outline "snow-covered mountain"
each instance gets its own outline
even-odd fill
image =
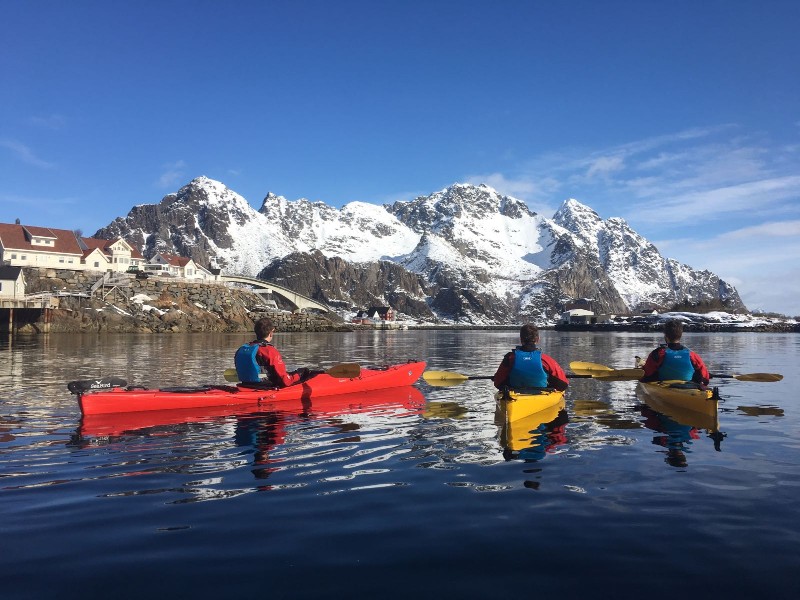
[[[719,300],[731,308],[744,308],[735,289],[708,271],[698,271],[661,256],[657,249],[619,218],[601,219],[592,209],[575,200],[566,200],[551,219],[532,213],[524,202],[501,194],[489,187],[457,184],[428,196],[382,206],[353,201],[340,209],[303,199],[292,201],[269,193],[258,212],[243,198],[219,182],[200,176],[157,204],[139,205],[95,234],[104,238],[123,237],[149,257],[160,251],[187,255],[203,265],[214,261],[226,271],[279,280],[293,289],[327,302],[354,305],[388,303],[407,314],[475,323],[504,323],[526,319],[546,320],[559,312],[567,301],[579,298],[593,298],[597,310],[623,314],[646,304],[668,307],[687,298],[696,301]]]

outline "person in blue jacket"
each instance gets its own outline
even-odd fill
[[[563,391],[567,389],[569,381],[565,373],[556,360],[544,353],[537,345],[539,341],[539,330],[534,324],[526,324],[520,328],[520,345],[510,352],[506,354],[492,379],[496,388],[500,389],[506,387],[513,389],[536,388],[552,388]]]
[[[266,375],[266,383],[275,387],[287,387],[304,381],[311,373],[307,368],[303,368],[288,372],[280,352],[272,345],[272,338],[276,329],[271,319],[264,317],[255,322],[254,327],[256,339],[241,346],[235,354],[234,361],[238,376],[243,383],[253,384],[262,382],[262,373]]]
[[[681,321],[673,319],[666,322],[664,326],[664,336],[666,344],[660,345],[649,354],[643,367],[645,375],[639,380],[643,382],[676,380],[683,381],[692,381],[702,386],[707,386],[711,377],[701,357],[690,349],[681,344],[683,325]]]

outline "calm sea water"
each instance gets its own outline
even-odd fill
[[[425,385],[348,401],[340,399],[268,412],[167,414],[82,422],[76,401],[64,387],[68,380],[113,375],[150,387],[222,381],[222,372],[245,335],[138,336],[56,335],[0,340],[0,587],[3,598],[221,598],[261,596],[271,598],[369,597],[472,598],[555,595],[561,598],[798,597],[800,462],[800,338],[797,334],[688,334],[684,342],[703,355],[713,373],[779,372],[786,376],[781,383],[751,383],[720,379],[719,425],[670,419],[637,400],[635,383],[573,380],[564,410],[520,431],[496,425],[491,383],[481,379],[446,388]],[[276,341],[291,368],[357,361],[365,367],[422,358],[433,369],[491,376],[502,356],[515,342],[515,332],[390,331],[341,334],[279,334]],[[543,331],[542,346],[565,366],[576,359],[628,368],[659,341],[654,334],[564,333]]]

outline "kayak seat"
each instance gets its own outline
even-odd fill
[[[555,391],[555,388],[543,387],[527,387],[525,388],[509,388],[509,392],[510,391],[520,394],[532,395],[549,393]]]

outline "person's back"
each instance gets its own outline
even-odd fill
[[[682,344],[683,324],[677,320],[670,320],[665,323],[664,330],[665,343],[652,351],[648,356],[643,367],[644,374],[640,381],[644,382],[657,381],[692,381],[703,386],[709,383],[710,375],[701,357]]]
[[[308,369],[301,369],[288,374],[281,354],[271,343],[276,328],[268,316],[258,320],[254,325],[255,340],[249,343],[244,344],[237,349],[234,360],[238,376],[241,382],[248,384],[264,383],[276,387],[286,387],[299,382],[308,374]],[[265,379],[261,379],[263,374],[267,375]]]
[[[520,330],[520,345],[505,355],[493,378],[494,385],[499,389],[509,386],[513,389],[532,388],[543,388],[547,387],[565,391],[569,384],[568,378],[558,363],[551,357],[543,353],[537,345],[539,338],[538,328],[531,324],[525,324]]]

